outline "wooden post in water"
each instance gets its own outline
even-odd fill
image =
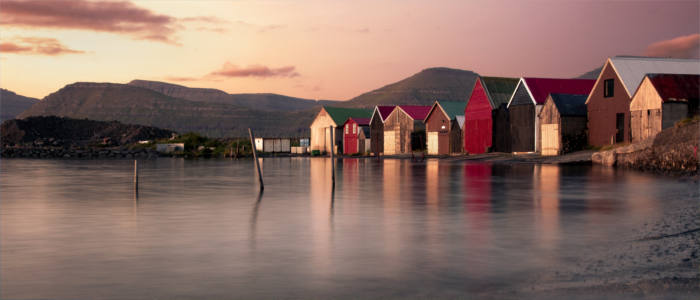
[[[248,128],[251,143],[252,149],[253,157],[256,163],[260,186],[260,191],[264,190],[264,186],[263,181],[261,170],[259,163],[259,161],[257,157],[255,143],[253,136],[252,129]]]
[[[137,160],[134,160],[134,187],[135,191],[138,191],[138,165]]]
[[[333,126],[329,126],[330,130],[331,146],[330,152],[331,154],[332,174],[332,182],[333,188],[335,185],[335,158],[334,154],[335,148],[335,144],[334,131]]]

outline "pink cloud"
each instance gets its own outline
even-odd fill
[[[182,82],[195,81],[199,80],[199,78],[191,77],[185,77],[173,76],[169,76],[164,78],[166,79],[164,80],[171,81]]]
[[[286,66],[278,68],[272,68],[261,65],[254,65],[243,68],[241,68],[228,62],[220,69],[209,74],[212,76],[227,77],[259,77],[263,78],[272,77],[296,77],[300,74],[296,72],[294,66]]]
[[[29,37],[19,37],[21,38],[16,38],[11,41],[0,43],[0,52],[9,53],[35,55],[46,55],[53,56],[65,54],[81,54],[86,52],[68,48],[57,40],[53,38]]]
[[[700,58],[700,34],[693,34],[677,37],[669,40],[659,41],[648,46],[645,55],[655,57],[691,58]]]
[[[0,0],[0,25],[18,27],[74,29],[116,33],[128,35],[138,39],[144,39],[170,43],[174,42],[172,36],[178,26],[176,18],[169,16],[155,13],[149,10],[137,6],[127,1],[116,1],[56,0],[47,1],[35,0]]]

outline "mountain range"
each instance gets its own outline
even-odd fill
[[[446,68],[428,68],[397,82],[379,88],[345,101],[322,100],[318,101],[269,93],[251,94],[230,94],[217,89],[197,88],[156,81],[134,80],[126,84],[112,83],[79,82],[68,85],[38,101],[32,98],[23,97],[25,108],[12,104],[18,101],[10,100],[22,96],[3,90],[3,112],[8,112],[8,117],[26,118],[32,116],[54,116],[110,121],[158,127],[182,132],[196,132],[213,137],[247,136],[247,128],[252,128],[258,136],[275,137],[284,136],[289,137],[308,136],[310,123],[323,105],[359,108],[371,108],[377,105],[432,105],[435,100],[452,101],[467,101],[475,82],[479,75],[471,71]],[[5,111],[6,102],[18,108]],[[4,97],[5,93],[9,93],[18,97]],[[584,74],[591,77],[596,70]]]
[[[323,105],[370,108],[380,104],[405,104],[430,105],[436,100],[466,101],[477,76],[475,72],[444,68],[430,68],[422,71],[408,78],[361,95],[347,101],[315,100],[297,98],[274,94],[229,94],[218,89],[195,88],[155,81],[134,80],[126,84],[83,82],[70,84],[51,94],[20,114],[18,118],[53,115],[62,117],[83,118],[105,121],[115,120],[123,123],[153,126],[183,132],[197,132],[213,137],[236,136],[247,136],[247,128],[251,128],[260,136],[308,136],[308,128],[316,114]]]

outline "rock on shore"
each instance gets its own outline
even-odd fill
[[[615,166],[650,171],[683,175],[698,175],[698,149],[700,137],[700,122],[697,118],[693,120],[664,130],[655,137],[641,142],[593,154],[592,159],[594,163],[610,166]]]

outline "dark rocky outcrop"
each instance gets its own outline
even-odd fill
[[[175,133],[172,131],[148,126],[124,124],[115,121],[106,122],[83,119],[74,119],[49,116],[47,117],[31,117],[24,119],[16,119],[3,122],[0,128],[1,138],[0,142],[3,148],[12,147],[59,147],[63,148],[93,146],[126,146],[142,140],[151,140],[170,137]]]
[[[593,155],[593,161],[599,164],[629,168],[662,173],[682,175],[698,175],[698,150],[700,138],[700,123],[697,118],[691,121],[680,122],[673,127],[661,131],[656,137],[637,143],[605,151],[598,152]]]

